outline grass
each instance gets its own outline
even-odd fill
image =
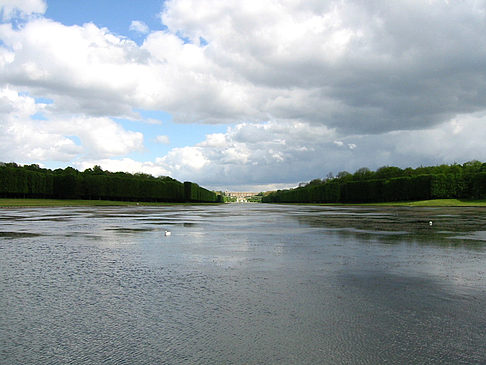
[[[143,206],[158,206],[171,205],[192,204],[194,203],[164,203],[160,202],[156,203],[144,202],[109,201],[103,200],[68,200],[46,199],[0,199],[0,207],[35,207],[76,206],[134,206],[138,205]],[[392,202],[378,203],[356,204],[318,204],[321,205],[353,205],[376,206],[413,206],[436,207],[486,207],[486,200],[439,199],[433,200],[414,201],[404,202]],[[220,204],[218,203],[196,203],[199,204]]]
[[[396,206],[437,207],[486,207],[486,199],[479,200],[459,199],[435,199],[433,200],[410,201],[400,202],[391,202],[369,203],[280,203],[283,204],[316,205],[329,206]]]
[[[167,203],[159,202],[155,203],[145,202],[111,201],[103,200],[69,200],[47,199],[0,199],[0,207],[54,207],[58,206],[62,207],[71,206],[134,206],[138,205],[143,206],[157,206],[170,205],[193,204],[191,203]],[[210,205],[215,203],[206,203]]]
[[[455,199],[435,199],[433,200],[428,200],[408,202],[402,202],[386,203],[376,204],[379,205],[383,205],[406,206],[418,206],[439,207],[451,207],[458,206],[456,207],[482,206],[486,206],[486,200],[477,200]]]
[[[400,202],[387,202],[377,203],[355,204],[352,205],[378,206],[412,206],[421,207],[419,206],[428,207],[479,207],[483,206],[486,207],[486,200],[478,200],[456,199],[435,199],[431,200],[412,201]]]

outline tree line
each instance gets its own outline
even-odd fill
[[[458,164],[410,168],[403,169],[391,166],[384,166],[375,171],[364,168],[359,169],[353,174],[343,171],[335,177],[330,174],[324,179],[316,179],[306,184],[300,184],[297,188],[272,192],[263,197],[262,202],[274,203],[365,203],[422,200],[452,198],[467,199],[486,199],[486,164],[478,161],[471,161],[463,164]]]
[[[15,163],[1,163],[0,168],[0,196],[6,198],[42,198],[65,199],[110,200],[156,202],[221,202],[222,198],[217,194],[191,182],[182,183],[170,177],[156,177],[142,173],[133,174],[122,172],[111,172],[102,170],[98,165],[81,172],[71,167],[53,170],[42,168],[35,164],[31,165],[20,166]]]

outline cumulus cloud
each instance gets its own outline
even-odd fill
[[[77,116],[63,117],[51,113],[48,104],[37,103],[33,97],[18,92],[7,87],[0,90],[0,128],[3,132],[0,136],[0,155],[4,161],[22,162],[51,160],[68,162],[78,157],[89,158],[107,158],[126,154],[143,148],[143,136],[140,132],[127,131],[110,118]]]
[[[0,24],[0,37],[6,46],[3,50],[13,55],[4,62],[1,82],[28,87],[34,94],[52,97],[58,112],[81,113],[93,116],[118,115],[133,116],[132,107],[127,101],[137,86],[136,77],[142,72],[144,53],[131,41],[117,37],[109,33],[107,29],[100,29],[92,24],[67,27],[59,23],[44,19],[35,19],[17,31],[9,24]]]
[[[319,174],[324,167],[321,160],[312,157],[323,149],[319,146],[331,145],[336,133],[322,126],[317,126],[297,121],[280,121],[263,123],[242,123],[229,128],[227,132],[207,135],[205,140],[196,145],[183,148],[174,148],[165,156],[158,159],[157,163],[163,165],[176,177],[183,180],[193,179],[209,186],[221,189],[225,186],[235,186],[248,188],[249,185],[270,186],[277,181],[292,185],[295,181],[296,175],[305,172],[306,177],[312,171]]]
[[[149,28],[147,24],[142,21],[137,20],[133,20],[130,25],[129,30],[140,33],[145,34],[149,32]]]
[[[0,135],[0,155],[4,161],[26,162],[50,159],[68,161],[76,157],[80,150],[73,140],[56,132],[52,132],[46,126],[45,121],[32,119],[33,115],[44,112],[45,108],[45,104],[36,104],[34,99],[26,95],[22,95],[8,87],[0,90],[0,128],[2,132]]]
[[[120,159],[110,159],[88,160],[81,161],[74,164],[76,168],[82,171],[86,169],[91,168],[96,165],[100,166],[104,170],[115,172],[120,172],[118,171],[133,173],[146,173],[150,174],[154,176],[168,176],[169,172],[163,167],[152,162],[144,162],[136,161],[132,159],[128,158],[122,158]]]
[[[134,151],[140,151],[143,147],[143,133],[126,130],[120,125],[111,119],[104,117],[75,117],[70,119],[55,119],[51,121],[46,125],[45,129],[65,135],[75,135],[80,139],[85,151],[85,157],[105,158],[118,156],[127,154]]]

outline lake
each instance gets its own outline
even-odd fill
[[[455,364],[486,363],[486,208],[335,207],[246,204],[144,207],[13,208],[0,210],[0,364],[378,364],[386,363]]]

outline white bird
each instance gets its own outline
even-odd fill
[[[433,224],[433,222],[431,221],[429,221],[429,226],[432,226]]]
[[[171,232],[166,230],[165,232],[164,230],[164,235],[166,236],[170,236],[171,234]]]

